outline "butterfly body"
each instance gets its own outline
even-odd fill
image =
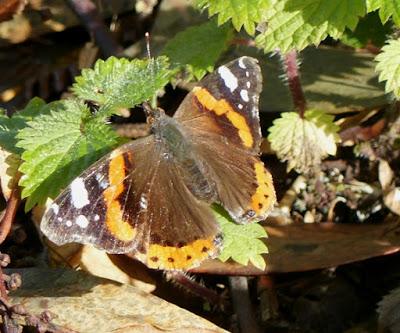
[[[247,223],[265,219],[275,201],[275,196],[271,176],[258,157],[261,137],[258,112],[258,100],[261,89],[261,72],[256,60],[248,57],[242,57],[220,68],[200,82],[186,97],[173,117],[166,116],[162,110],[156,110],[152,122],[152,135],[121,146],[91,166],[70,185],[54,202],[44,216],[41,229],[54,243],[63,244],[71,241],[92,244],[111,253],[131,253],[151,268],[172,269],[185,269],[198,265],[203,259],[217,256],[222,246],[219,226],[209,205],[214,202],[221,204],[237,223]]]

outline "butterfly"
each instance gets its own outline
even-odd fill
[[[211,207],[212,202],[220,204],[237,223],[249,223],[264,220],[272,208],[276,200],[272,177],[259,157],[261,138],[258,103],[262,85],[261,71],[256,59],[249,57],[241,57],[220,67],[200,81],[187,95],[173,116],[169,117],[160,108],[151,113],[151,135],[125,144],[97,161],[72,182],[53,202],[45,213],[41,223],[41,230],[50,240],[59,245],[71,242],[91,244],[110,253],[130,253],[151,268],[171,270],[186,269],[197,266],[205,259],[216,257],[222,248],[221,232]]]

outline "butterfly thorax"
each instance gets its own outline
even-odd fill
[[[216,200],[216,194],[215,185],[207,175],[207,168],[204,161],[199,160],[196,156],[193,146],[185,133],[185,129],[178,121],[162,112],[154,120],[152,126],[152,131],[158,144],[159,153],[164,161],[173,165],[173,167],[177,168],[189,189],[198,199],[212,202]]]

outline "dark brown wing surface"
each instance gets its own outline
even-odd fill
[[[261,72],[256,59],[246,57],[242,57],[219,68],[199,83],[186,97],[174,116],[182,125],[190,138],[197,155],[208,167],[208,172],[216,183],[219,201],[236,221],[240,223],[262,220],[267,216],[276,200],[271,174],[267,171],[258,156],[261,139],[258,104],[262,83]]]
[[[41,229],[48,238],[58,244],[73,242],[92,244],[111,253],[122,253],[133,252],[137,258],[152,268],[169,269],[187,269],[197,265],[203,259],[217,255],[220,247],[218,228],[211,210],[207,204],[197,199],[188,188],[183,180],[191,178],[185,174],[187,171],[170,159],[162,158],[160,148],[156,145],[153,135],[127,144],[114,151],[93,165],[74,181],[53,203],[42,220]]]

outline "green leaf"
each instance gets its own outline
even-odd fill
[[[81,76],[76,77],[76,82],[73,86],[73,91],[78,97],[95,102],[103,106],[104,116],[108,116],[114,112],[119,108],[129,108],[151,99],[169,82],[172,73],[169,69],[168,59],[164,57],[148,60],[138,60],[140,59],[129,60],[124,58],[118,59],[114,57],[110,57],[106,61],[98,60],[95,64],[94,69],[83,69]]]
[[[12,117],[8,117],[5,113],[5,111],[0,111],[0,146],[11,153],[18,154],[22,154],[22,149],[16,146],[17,141],[16,136],[20,130],[26,127],[26,123],[31,120],[38,115],[45,112],[45,103],[42,99],[38,98],[33,98],[27,105],[23,110],[14,113]]]
[[[221,25],[231,19],[234,27],[238,32],[243,25],[247,33],[254,36],[255,30],[255,26],[262,21],[264,12],[271,6],[271,0],[197,0],[197,4],[202,8],[208,8],[209,15],[210,17],[218,13],[218,25]]]
[[[200,25],[191,27],[182,32],[177,34],[174,38],[167,43],[162,53],[167,55],[174,66],[187,66],[190,73],[194,75],[197,79],[201,79],[207,72],[213,71],[216,62],[222,53],[227,47],[228,43],[232,36],[232,32],[230,27],[226,25],[219,28],[214,20]]]
[[[381,48],[381,53],[374,59],[379,62],[376,67],[376,71],[380,72],[379,77],[379,81],[386,81],[385,88],[386,93],[393,92],[398,100],[400,97],[400,40],[390,40],[388,44]]]
[[[366,12],[365,0],[333,0],[329,1],[323,0],[275,0],[272,8],[266,12],[266,17],[267,27],[265,31],[256,37],[256,44],[266,52],[270,52],[279,49],[283,54],[293,49],[301,50],[311,44],[317,45],[329,35],[336,39],[340,38],[346,28],[353,29],[356,27],[360,16],[364,16]]]
[[[243,265],[247,265],[249,261],[256,267],[264,271],[266,265],[262,254],[268,253],[268,249],[264,242],[259,238],[264,238],[268,237],[264,228],[259,224],[255,223],[243,225],[236,224],[228,214],[220,206],[214,206],[213,210],[218,222],[221,227],[224,239],[223,240],[223,249],[219,257],[220,260],[224,262],[230,258]]]
[[[396,25],[400,27],[400,2],[397,0],[367,0],[367,8],[368,12],[374,11],[379,9],[379,15],[383,23],[386,23],[389,19],[391,17]]]
[[[270,141],[272,149],[277,153],[278,158],[284,161],[288,161],[288,170],[294,169],[301,173],[306,173],[316,168],[324,157],[336,154],[336,143],[340,141],[338,134],[339,127],[333,121],[334,117],[319,110],[309,110],[305,112],[304,118],[301,118],[297,112],[290,112],[282,113],[280,118],[274,120],[273,126],[269,128],[268,140]]]
[[[87,107],[82,101],[74,100],[63,100],[51,104],[51,113],[37,116],[31,121],[27,123],[27,127],[23,128],[17,136],[18,140],[17,146],[25,150],[22,155],[23,163],[20,168],[23,175],[20,181],[22,188],[22,198],[28,197],[26,204],[26,210],[31,209],[36,203],[43,204],[48,196],[53,198],[77,176],[91,164],[106,152],[115,147],[119,140],[114,131],[97,118],[92,115]]]
[[[355,48],[361,48],[365,47],[368,43],[372,43],[374,46],[381,47],[383,46],[386,40],[388,35],[392,32],[392,25],[390,21],[385,24],[382,23],[377,12],[373,12],[362,18],[361,18],[357,26],[353,32],[347,28],[340,40],[342,43],[346,44]]]

